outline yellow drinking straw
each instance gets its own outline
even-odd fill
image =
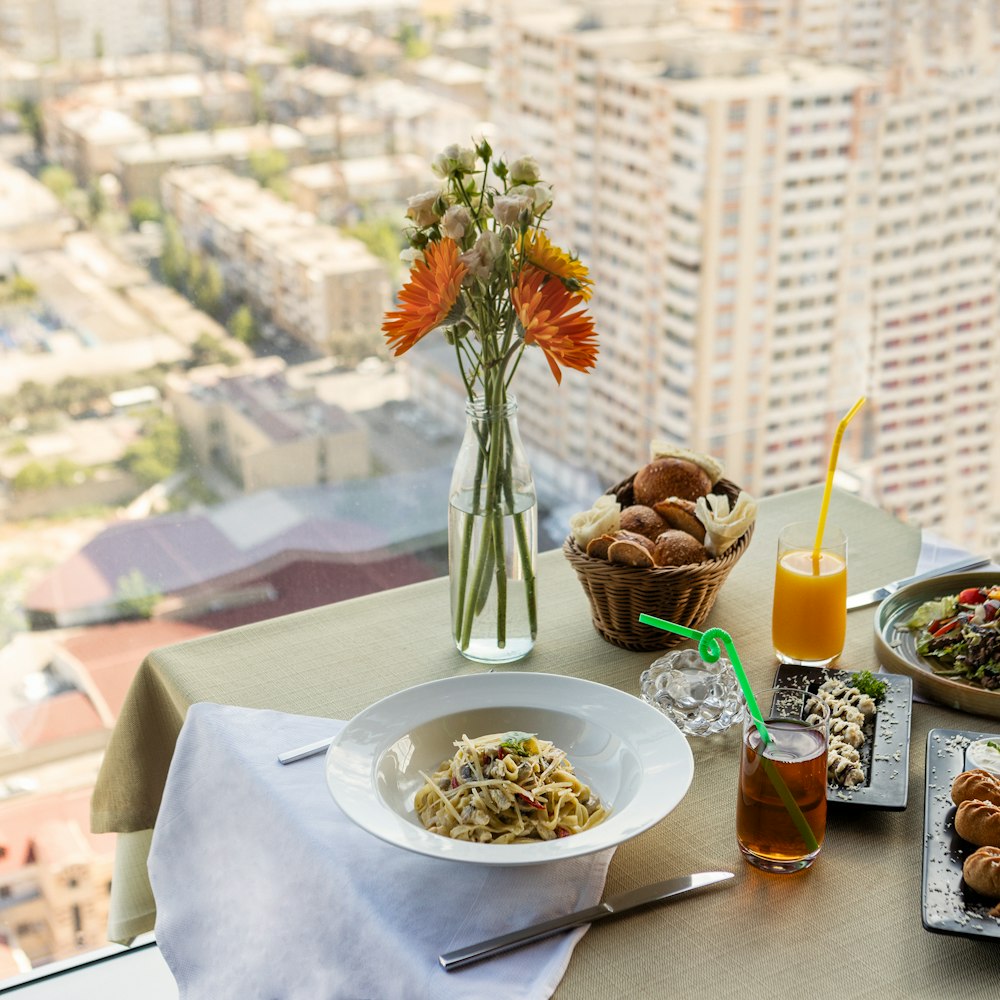
[[[724,645],[747,704],[752,719],[761,739],[762,750],[758,752],[758,759],[792,819],[809,852],[817,851],[819,846],[812,829],[780,774],[766,755],[766,748],[773,740],[766,726],[729,632],[714,627],[703,632],[640,612],[639,622],[698,641],[698,653],[706,662],[715,663],[721,656],[721,647]],[[842,424],[846,423],[865,399],[861,399]]]
[[[821,546],[832,488],[833,480],[837,465],[841,441],[848,425],[851,420],[866,401],[866,397],[861,396],[839,423],[833,441],[829,460],[826,480],[812,556],[814,571],[818,576]]]

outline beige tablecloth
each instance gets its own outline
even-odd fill
[[[692,741],[696,777],[681,805],[654,829],[619,847],[608,875],[607,895],[688,871],[729,867],[739,877],[731,887],[600,926],[579,944],[557,997],[690,997],[709,989],[723,997],[841,995],[857,998],[996,998],[1000,943],[926,933],[920,915],[925,735],[933,727],[998,730],[1000,723],[920,703],[913,708],[909,806],[904,812],[871,811],[845,805],[831,808],[825,851],[812,870],[792,877],[766,876],[743,863],[734,838],[737,734]],[[135,833],[121,838],[113,888],[110,936],[121,940],[152,928],[155,912],[143,865],[171,754],[188,706],[201,700],[347,719],[377,699],[418,682],[484,669],[460,657],[449,638],[447,581],[435,580],[225,632],[155,651],[142,663],[113,734],[93,799],[94,830]],[[658,654],[625,652],[604,642],[592,628],[586,597],[561,551],[539,557],[539,639],[530,657],[506,669],[569,673],[638,694],[639,674]],[[777,668],[769,638],[775,543],[782,524],[816,516],[821,490],[810,488],[762,501],[755,537],[723,588],[708,623],[730,630],[752,682],[765,687]],[[913,572],[920,548],[920,533],[853,497],[835,491],[829,516],[849,534],[849,590],[854,592]],[[850,612],[843,668],[875,667],[872,640],[873,607]]]

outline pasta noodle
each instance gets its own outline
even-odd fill
[[[431,777],[421,771],[425,783],[416,794],[414,807],[423,825],[432,832],[455,839],[479,843],[510,844],[545,841],[578,833],[599,824],[607,814],[598,797],[579,780],[565,754],[550,742],[536,738],[534,734],[511,732],[455,741],[456,754],[443,762]]]

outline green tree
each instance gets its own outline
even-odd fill
[[[42,170],[38,179],[61,201],[66,202],[77,189],[76,178],[70,171],[58,165],[49,165]]]
[[[174,218],[168,217],[164,221],[163,241],[159,265],[161,274],[166,283],[177,290],[183,290],[189,269],[189,256],[178,226]]]
[[[116,609],[123,619],[151,619],[162,595],[145,579],[140,569],[133,569],[130,573],[119,578],[116,584]]]
[[[405,244],[401,229],[394,220],[384,217],[377,217],[363,220],[344,229],[345,233],[361,241],[369,250],[374,255],[386,264],[394,277],[400,268],[399,255]]]
[[[0,301],[12,304],[25,303],[35,300],[39,289],[34,281],[21,274],[16,274],[7,282],[0,282]]]
[[[192,346],[188,367],[199,367],[212,364],[223,364],[227,366],[231,366],[237,363],[238,359],[232,352],[228,350],[220,339],[209,333],[205,332],[200,334]]]
[[[159,222],[162,218],[162,212],[159,205],[154,199],[139,197],[131,201],[128,206],[128,211],[131,224],[137,231],[144,222]]]
[[[254,67],[249,67],[245,74],[250,86],[253,118],[255,123],[269,122],[270,117],[265,96],[265,87],[264,82],[258,70]]]
[[[212,259],[201,262],[196,275],[193,273],[189,275],[189,287],[194,301],[198,308],[217,319],[221,314],[224,301],[224,285],[221,273],[218,266]],[[192,264],[199,259],[192,257]]]
[[[252,177],[265,187],[274,188],[275,184],[284,178],[289,166],[288,158],[283,151],[275,149],[253,151],[248,158],[248,168]]]
[[[31,135],[36,156],[41,157],[44,151],[44,129],[38,103],[28,98],[24,98],[16,105],[22,129]]]
[[[229,332],[233,338],[249,346],[253,346],[259,338],[260,333],[252,312],[246,304],[241,304],[230,316],[227,326]]]
[[[37,461],[33,461],[24,465],[15,475],[11,481],[11,485],[15,493],[21,494],[40,491],[49,488],[52,484],[52,474],[47,466]]]
[[[120,463],[145,487],[164,481],[176,472],[180,464],[182,451],[180,430],[176,422],[165,414],[157,413],[146,422],[143,431],[143,436],[128,447]]]

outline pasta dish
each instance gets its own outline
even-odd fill
[[[415,796],[415,808],[423,825],[431,832],[455,839],[479,843],[507,844],[542,841],[568,836],[596,826],[608,815],[597,796],[577,778],[566,755],[549,741],[537,739],[534,734],[510,732],[471,739],[465,735],[453,745],[458,749],[453,757],[443,762],[430,778],[421,771],[425,783]]]

